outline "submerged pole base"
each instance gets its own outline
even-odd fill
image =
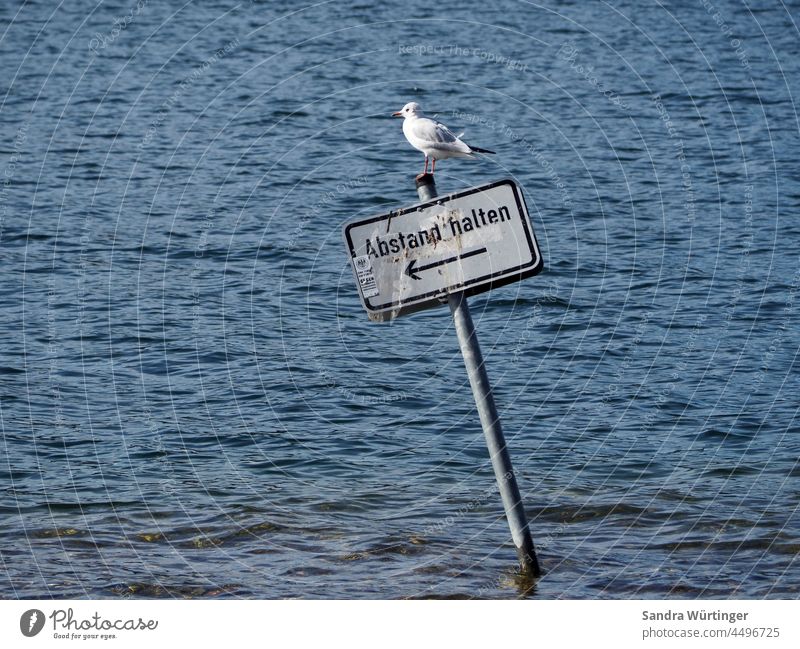
[[[541,570],[531,542],[531,548],[528,550],[518,547],[517,552],[520,567],[520,571],[523,576],[533,579],[541,576]]]

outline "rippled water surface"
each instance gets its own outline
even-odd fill
[[[0,597],[402,598],[797,597],[800,532],[800,430],[797,423],[800,212],[798,16],[778,1],[501,3],[241,2],[3,3],[0,9],[1,103],[0,359]],[[366,321],[340,237],[343,222],[416,202],[413,179],[423,163],[389,115],[414,99],[473,142],[498,153],[478,161],[443,161],[436,172],[442,194],[510,176],[523,188],[545,260],[545,272],[532,279],[472,298],[472,309],[545,575],[532,587],[513,578],[514,552],[448,311],[439,308],[379,326]]]

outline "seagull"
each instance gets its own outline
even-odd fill
[[[435,173],[435,165],[437,160],[453,157],[461,157],[474,158],[473,153],[495,154],[489,150],[471,146],[459,139],[462,134],[455,135],[444,125],[423,115],[420,105],[415,102],[409,102],[399,111],[392,114],[393,117],[404,117],[403,132],[409,143],[425,155],[425,164],[422,175],[427,173],[429,157],[433,159],[431,174]]]

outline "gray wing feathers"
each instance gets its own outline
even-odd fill
[[[430,143],[433,148],[438,148],[460,152],[469,153],[470,149],[466,144],[462,142],[444,125],[427,118],[422,118],[415,121],[413,125],[413,134],[420,139]]]

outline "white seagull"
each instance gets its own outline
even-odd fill
[[[459,139],[462,134],[455,135],[444,125],[423,115],[420,105],[415,102],[409,102],[401,110],[392,114],[395,117],[404,117],[403,130],[404,134],[409,143],[425,155],[425,164],[423,174],[427,173],[429,157],[433,159],[432,175],[435,171],[436,160],[454,157],[461,157],[474,158],[473,153],[495,154],[489,150],[471,146]]]

